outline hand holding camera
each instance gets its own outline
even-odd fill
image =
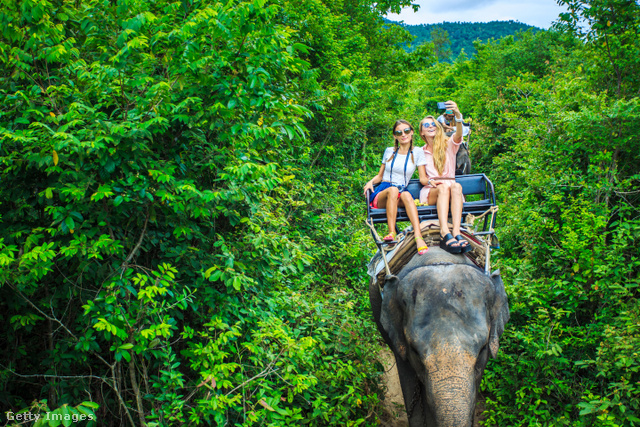
[[[444,114],[446,115],[450,114],[454,114],[456,117],[460,116],[461,118],[461,114],[456,103],[453,101],[447,101],[445,102],[437,102],[437,108],[440,110],[446,110]]]

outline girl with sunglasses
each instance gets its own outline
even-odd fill
[[[392,130],[395,142],[394,147],[388,147],[384,152],[380,169],[377,175],[364,185],[364,194],[370,191],[369,202],[373,208],[385,208],[387,213],[387,221],[389,233],[382,239],[387,242],[394,242],[396,235],[396,222],[398,206],[405,208],[414,230],[416,244],[420,255],[426,254],[428,248],[422,238],[417,209],[412,194],[405,189],[417,168],[422,185],[426,185],[428,181],[425,168],[426,161],[422,149],[413,146],[413,137],[414,131],[410,123],[404,120],[397,120]],[[374,184],[380,184],[374,193],[373,189]]]
[[[426,172],[428,176],[428,183],[420,190],[420,202],[430,205],[436,205],[440,228],[440,247],[450,253],[464,253],[473,249],[460,233],[463,199],[462,188],[460,184],[455,182],[456,155],[463,140],[463,129],[462,116],[456,103],[448,100],[445,104],[447,110],[451,110],[454,114],[455,120],[455,132],[447,139],[443,126],[432,116],[427,116],[420,123],[420,136],[425,142],[423,148],[426,161]],[[448,226],[449,207],[451,211],[452,231]]]

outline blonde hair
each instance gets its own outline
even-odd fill
[[[428,144],[427,140],[423,133],[423,124],[429,119],[433,120],[436,125],[436,133],[434,138],[433,151],[433,155],[434,165],[439,174],[442,174],[444,170],[446,162],[446,155],[447,141],[444,129],[441,124],[432,116],[427,116],[422,119],[419,125],[420,127],[420,137]]]

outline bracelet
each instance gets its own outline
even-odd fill
[[[461,117],[459,120],[456,116],[455,118],[455,121],[458,123],[462,123],[464,119]]]

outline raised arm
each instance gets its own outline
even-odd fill
[[[457,105],[454,101],[447,101],[445,104],[447,109],[453,111],[455,118],[455,132],[453,135],[453,141],[457,144],[462,141],[463,133],[463,118],[461,113]]]

